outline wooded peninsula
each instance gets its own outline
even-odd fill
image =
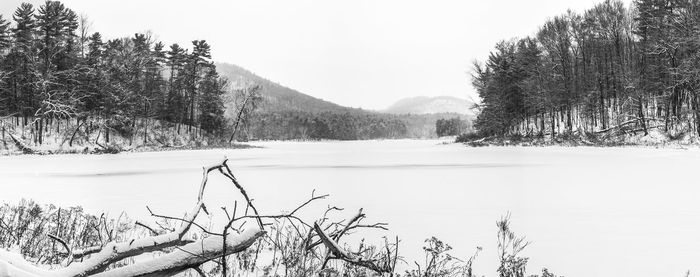
[[[500,41],[484,63],[474,63],[473,84],[482,100],[479,116],[475,123],[480,137],[499,136],[552,137],[550,138],[572,137],[588,140],[614,140],[632,136],[647,136],[651,134],[664,140],[672,139],[693,140],[700,131],[700,76],[700,28],[700,1],[688,0],[637,0],[628,8],[619,0],[607,0],[582,13],[571,11],[547,20],[535,35],[522,38]]]

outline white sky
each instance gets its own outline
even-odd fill
[[[107,38],[130,36],[137,32],[152,31],[167,45],[176,42],[189,47],[193,39],[204,39],[211,43],[214,60],[237,64],[263,77],[308,94],[343,105],[371,109],[382,109],[402,98],[422,95],[429,96],[448,95],[466,98],[474,94],[469,75],[472,60],[484,60],[497,41],[532,34],[545,19],[564,12],[569,8],[580,12],[603,0],[514,0],[410,1],[402,0],[382,1],[362,0],[340,1],[282,0],[215,0],[186,1],[178,0],[123,0],[115,1],[79,0],[65,0],[66,5],[77,12],[87,14],[93,23],[93,29],[100,32]],[[1,0],[0,11],[7,18],[22,1],[16,0]],[[44,1],[30,0],[37,6]]]

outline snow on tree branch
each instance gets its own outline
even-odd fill
[[[5,276],[23,277],[30,276],[171,276],[222,256],[222,253],[231,254],[240,252],[247,249],[259,238],[265,234],[262,223],[257,212],[253,207],[259,225],[245,230],[239,234],[216,234],[196,240],[190,240],[185,237],[201,211],[208,213],[204,202],[204,195],[209,175],[213,171],[218,170],[233,182],[252,208],[250,199],[244,189],[236,180],[225,159],[221,162],[204,168],[197,198],[197,202],[192,209],[181,221],[180,227],[167,233],[141,238],[118,242],[108,233],[110,241],[103,245],[84,249],[72,250],[66,242],[57,236],[50,234],[51,238],[59,242],[67,250],[69,259],[87,257],[85,261],[73,263],[63,268],[52,270],[39,267],[27,261],[20,255],[4,250],[0,250],[0,277]],[[167,249],[175,249],[171,252],[160,256],[148,261],[128,265],[110,270],[117,262],[146,253],[159,252]],[[142,223],[137,224],[141,226],[147,226]],[[150,233],[156,233],[152,228]]]

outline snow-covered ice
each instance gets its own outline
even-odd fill
[[[700,150],[630,148],[498,147],[470,148],[459,145],[444,145],[437,141],[400,140],[395,141],[319,142],[262,142],[259,149],[180,151],[149,153],[127,153],[115,155],[69,155],[0,157],[0,201],[17,202],[22,198],[61,205],[81,205],[93,213],[108,212],[115,217],[123,210],[136,219],[147,217],[146,204],[160,214],[181,215],[196,203],[202,166],[212,164],[227,156],[234,171],[263,214],[276,213],[283,209],[291,209],[308,198],[314,188],[317,194],[331,194],[330,199],[306,207],[304,216],[313,216],[330,204],[347,208],[339,217],[350,216],[362,207],[368,216],[367,221],[390,222],[390,231],[371,235],[399,235],[402,241],[401,254],[409,260],[422,259],[421,248],[424,239],[434,235],[452,245],[456,256],[467,257],[479,246],[485,248],[474,264],[477,275],[496,276],[496,221],[507,212],[512,212],[512,227],[515,232],[527,236],[533,243],[523,253],[530,258],[528,273],[538,273],[544,267],[557,274],[568,276],[681,276],[688,270],[699,273],[700,267],[700,207],[697,169],[700,164]],[[224,205],[232,206],[236,191],[223,177],[213,176],[204,196],[212,210]]]

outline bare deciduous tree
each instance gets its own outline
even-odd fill
[[[253,85],[236,91],[236,106],[237,114],[235,119],[233,128],[232,133],[229,139],[229,144],[233,141],[241,124],[247,124],[247,122],[252,113],[254,112],[262,98],[260,92],[263,86],[257,85]]]

